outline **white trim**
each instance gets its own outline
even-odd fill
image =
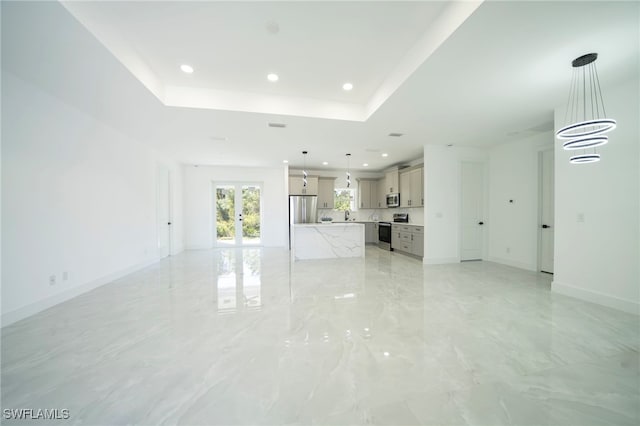
[[[423,258],[423,264],[428,265],[448,264],[455,263],[460,263],[460,258]]]
[[[159,262],[159,259],[153,259],[124,269],[78,286],[47,298],[27,305],[9,312],[2,313],[1,323],[3,328],[18,321],[29,317],[68,300],[125,276]]]
[[[462,205],[463,207],[463,167],[464,163],[473,164],[480,166],[482,173],[482,183],[481,187],[482,195],[482,214],[480,219],[484,224],[482,227],[480,255],[480,259],[464,259],[469,261],[483,260],[487,259],[489,235],[489,231],[487,223],[490,216],[489,209],[489,178],[488,161],[476,159],[465,159],[463,158],[458,161],[458,177],[459,181],[458,190],[458,243],[459,261],[462,261],[463,241],[463,227],[464,229]]]
[[[210,205],[212,209],[210,220],[210,226],[212,234],[211,239],[211,244],[208,248],[242,248],[263,247],[262,236],[262,228],[261,228],[260,237],[261,242],[258,244],[242,244],[242,225],[236,218],[235,222],[235,244],[218,244],[217,237],[217,195],[216,191],[218,186],[233,186],[235,191],[234,200],[234,211],[239,206],[242,212],[242,186],[257,186],[260,191],[260,222],[261,226],[264,222],[264,181],[258,181],[254,180],[246,181],[241,181],[213,180],[211,183],[211,198]],[[187,249],[200,249],[202,246],[191,246]]]
[[[537,269],[534,265],[526,263],[502,258],[493,256],[489,256],[488,261],[489,261],[521,269],[532,271],[537,271]]]
[[[577,287],[556,281],[552,281],[552,292],[575,298],[589,302],[605,306],[632,314],[639,315],[640,313],[640,303],[619,298],[598,292]]]

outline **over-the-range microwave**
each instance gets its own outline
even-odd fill
[[[386,206],[389,207],[399,207],[400,205],[400,195],[401,194],[397,193],[386,194]]]

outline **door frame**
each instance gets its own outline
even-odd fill
[[[538,210],[536,227],[537,225],[537,249],[536,253],[537,257],[536,264],[536,272],[542,272],[542,236],[543,210],[544,206],[543,201],[543,162],[544,160],[543,155],[547,152],[551,152],[554,158],[555,157],[554,146],[547,148],[538,150],[538,163],[537,167],[538,171],[538,177],[537,181],[538,187]],[[555,169],[554,172],[554,179],[551,184],[554,188],[554,207],[553,212],[554,218],[552,226],[555,226]],[[555,239],[554,237],[553,249],[555,255]],[[554,170],[555,168],[555,158],[554,159]],[[554,274],[552,272],[545,272],[546,273]],[[554,236],[555,234],[555,228],[554,230]]]
[[[487,249],[489,226],[487,218],[489,214],[488,203],[488,180],[489,176],[488,169],[488,162],[481,159],[460,159],[458,162],[458,212],[458,262],[473,261],[480,261],[487,260]],[[463,204],[463,163],[472,163],[477,165],[481,168],[483,176],[482,186],[482,213],[484,225],[483,225],[481,240],[481,258],[472,260],[462,260],[463,240],[463,232],[464,224],[462,208]]]
[[[170,167],[162,163],[158,163],[156,169],[156,250],[157,256],[161,258],[172,256],[172,246],[173,232],[172,225],[173,221],[172,184],[172,175]],[[161,176],[165,170],[166,171],[167,181],[167,189],[166,193],[167,199],[167,221],[168,223],[165,229],[161,218],[161,214],[160,210],[161,206],[161,202],[160,198],[161,194]],[[167,256],[162,256],[160,249],[160,235],[162,231],[163,233],[166,228],[167,238]]]
[[[251,181],[212,181],[211,198],[211,202],[212,212],[211,216],[212,226],[212,247],[220,248],[231,247],[259,247],[263,246],[263,234],[262,236],[263,224],[264,186],[263,182]],[[260,188],[260,243],[256,244],[242,244],[242,224],[238,222],[237,212],[238,205],[242,210],[242,186],[256,186]],[[221,245],[217,243],[217,227],[216,188],[219,186],[235,186],[234,207],[236,211],[235,228],[236,234],[234,243]]]

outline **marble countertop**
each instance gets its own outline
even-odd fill
[[[333,222],[325,223],[319,222],[321,223],[305,223],[295,224],[292,226],[297,227],[312,227],[325,226],[336,225],[351,226],[355,226],[362,225],[362,223],[354,222]]]

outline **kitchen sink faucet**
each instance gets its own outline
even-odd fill
[[[349,210],[345,210],[344,213],[345,213],[344,217],[345,216],[344,220],[347,221],[349,220],[350,212]]]

